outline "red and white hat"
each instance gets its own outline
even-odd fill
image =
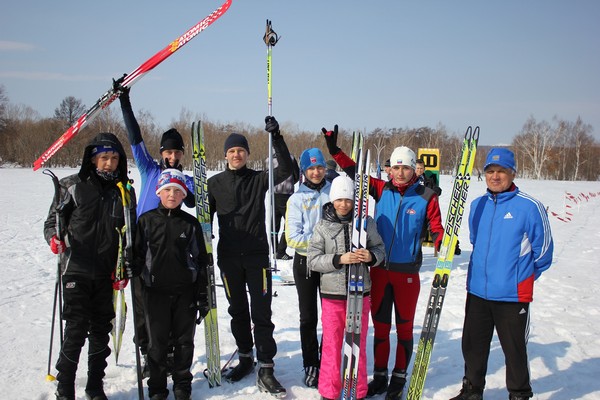
[[[165,169],[159,177],[158,182],[156,188],[156,193],[158,196],[161,190],[167,187],[175,187],[179,189],[187,196],[187,188],[185,182],[185,175],[180,171],[176,169]]]

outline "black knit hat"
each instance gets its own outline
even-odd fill
[[[160,152],[167,150],[179,150],[184,151],[184,145],[182,137],[180,133],[176,129],[172,128],[167,131],[163,133],[161,140],[160,147]]]
[[[225,141],[224,146],[224,154],[231,148],[236,147],[242,147],[250,154],[248,142],[245,136],[237,133],[231,133]]]

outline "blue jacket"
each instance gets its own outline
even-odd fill
[[[490,192],[474,200],[471,204],[469,219],[470,238],[473,248],[468,269],[467,284],[467,292],[487,300],[514,302],[532,302],[534,281],[551,265],[552,260],[553,244],[547,212],[541,203],[514,186],[514,190],[494,195]]]
[[[137,211],[137,215],[140,216],[150,210],[157,208],[160,204],[160,200],[156,193],[156,186],[160,175],[162,171],[160,164],[153,159],[148,152],[144,140],[136,144],[131,144],[132,153],[141,177],[141,185]],[[193,177],[185,174],[188,193],[184,200],[184,204],[189,207],[194,207],[194,184]]]

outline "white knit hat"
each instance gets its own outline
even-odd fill
[[[180,171],[176,169],[165,169],[161,174],[158,180],[156,188],[156,194],[159,195],[160,191],[167,187],[175,187],[180,189],[184,193],[184,197],[188,196],[187,195],[187,188],[185,182],[185,175]]]
[[[338,176],[332,181],[329,196],[331,203],[335,200],[343,199],[347,199],[354,200],[354,190],[355,184],[353,180],[346,176]]]
[[[397,147],[393,150],[390,159],[390,166],[392,167],[396,165],[404,166],[408,166],[415,170],[416,166],[416,156],[414,152],[409,148],[405,146]]]

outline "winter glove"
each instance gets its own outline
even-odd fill
[[[202,297],[204,297],[197,300],[196,301],[196,310],[198,310],[198,316],[196,319],[196,324],[200,325],[200,323],[206,316],[210,310],[210,308],[208,305],[208,298],[205,293]]]
[[[179,160],[175,160],[175,161],[172,166],[167,158],[166,159],[165,157],[164,162],[165,169],[176,169],[180,171],[182,171],[182,166],[179,162]]]
[[[122,84],[127,74],[122,74],[124,75],[116,80],[113,77],[113,90],[118,93],[125,96],[126,97],[130,96],[129,95],[130,88],[122,86]]]
[[[54,254],[61,254],[65,252],[66,246],[65,242],[61,240],[55,235],[51,238],[50,244],[51,250]]]
[[[120,279],[122,280],[113,281],[112,286],[113,286],[113,290],[122,290],[126,288],[129,281],[129,279]]]
[[[330,154],[330,155],[334,155],[340,152],[341,150],[337,145],[338,130],[338,126],[337,123],[334,127],[333,131],[328,131],[323,127],[322,129],[328,150]]]
[[[266,118],[265,116],[265,130],[270,133],[273,139],[277,138],[281,136],[280,134],[279,125],[275,117],[271,116],[267,116]]]

